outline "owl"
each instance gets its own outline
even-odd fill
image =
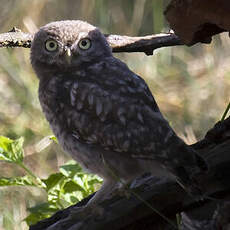
[[[140,175],[148,173],[158,177],[168,177],[174,179],[188,191],[192,193],[199,190],[194,177],[208,169],[206,163],[191,147],[187,145],[177,136],[161,113],[151,92],[143,79],[128,68],[126,64],[113,56],[111,48],[106,39],[99,29],[85,22],[77,20],[62,21],[52,22],[40,28],[34,37],[31,49],[31,62],[39,81],[39,98],[42,109],[54,133],[63,149],[82,165],[84,169],[103,178],[103,184],[101,188],[85,207],[100,203],[107,194],[120,183],[127,184]]]

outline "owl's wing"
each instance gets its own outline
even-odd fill
[[[165,143],[170,138],[175,135],[168,123],[162,116],[154,99],[149,89],[144,80],[129,70],[125,64],[118,60],[113,64],[102,63],[97,65],[97,72],[94,67],[87,69],[87,76],[72,77],[70,81],[66,81],[66,87],[69,94],[69,107],[66,115],[69,119],[68,124],[74,136],[86,143],[94,145],[99,145],[105,149],[130,154],[134,156],[146,156],[150,153],[155,153],[154,156],[162,156],[162,149]]]

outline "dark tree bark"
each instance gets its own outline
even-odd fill
[[[230,31],[230,5],[229,1],[223,0],[211,0],[207,1],[193,0],[172,0],[168,6],[165,12],[165,17],[169,22],[170,26],[174,31],[175,33],[185,44],[190,45],[194,44],[198,42],[209,43],[211,42],[211,37],[216,34],[226,31]]]

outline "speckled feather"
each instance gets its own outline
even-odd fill
[[[110,174],[103,160],[113,169],[118,176],[127,181],[133,179],[138,175],[145,172],[151,172],[157,176],[166,175],[176,177],[182,184],[189,186],[194,175],[204,170],[206,165],[202,158],[181,140],[176,135],[162,115],[145,81],[134,73],[122,62],[114,57],[105,38],[97,28],[83,21],[61,21],[48,24],[39,30],[32,43],[31,62],[40,80],[39,97],[45,115],[64,150],[68,152],[88,170],[101,176],[108,181],[114,180]],[[58,41],[58,52],[45,52],[44,45],[48,38]],[[90,38],[92,45],[88,50],[80,50],[78,44],[82,38]],[[71,47],[71,63],[67,63],[65,56],[65,47]]]

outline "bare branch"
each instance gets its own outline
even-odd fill
[[[152,55],[154,50],[161,47],[174,46],[179,45],[183,45],[178,37],[173,33],[160,33],[162,34],[151,35],[140,37],[133,37],[117,35],[105,35],[108,41],[114,52],[143,52],[148,55]],[[12,32],[4,33],[0,34],[0,47],[19,47],[30,48],[33,37],[33,34],[25,33],[17,30]]]
[[[140,37],[133,37],[117,35],[105,35],[109,43],[113,50],[113,52],[143,52],[147,54],[148,55],[152,55],[154,50],[158,48],[172,46],[183,45],[179,38],[173,33],[160,33],[162,34],[151,35]]]
[[[21,32],[15,31],[17,32],[12,32],[4,33],[0,34],[0,47],[19,47],[30,48],[32,39],[33,39],[33,35],[28,33]]]

